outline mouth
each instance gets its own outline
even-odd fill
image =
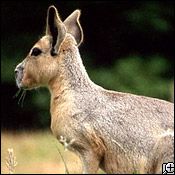
[[[21,72],[22,73],[15,74],[16,84],[19,89],[26,90],[30,90],[39,88],[40,87],[33,84],[32,86],[27,86],[24,84],[23,83],[22,79],[23,81],[23,73]]]
[[[28,77],[31,77],[29,76],[26,77],[26,75],[24,71],[24,69],[15,69],[15,76],[16,84],[19,89],[25,90],[29,90],[36,89],[40,87],[35,81],[32,81],[32,79]]]
[[[15,73],[16,84],[19,89],[20,89],[26,90],[31,89],[29,88],[24,85],[23,85],[22,81],[23,77],[23,71],[18,71],[20,72]]]
[[[16,84],[19,89],[22,88],[23,88],[22,82],[23,74],[22,72],[18,72],[16,73],[15,74]]]

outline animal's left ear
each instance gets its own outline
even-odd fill
[[[65,26],[66,26],[67,32],[73,35],[76,41],[78,46],[82,43],[83,39],[83,31],[79,21],[79,18],[81,14],[80,10],[76,10],[69,16],[68,16],[64,22]]]
[[[66,28],[64,24],[61,20],[58,14],[58,13],[57,9],[53,6],[50,6],[48,9],[47,13],[46,30],[46,35],[50,35],[52,38],[52,42],[51,55],[53,56],[57,54],[58,54],[60,46],[60,45],[65,37],[66,33]]]

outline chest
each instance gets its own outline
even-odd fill
[[[76,106],[75,106],[71,97],[72,96],[64,96],[66,95],[62,96],[57,99],[52,99],[51,102],[50,106],[51,120],[51,128],[52,132],[57,139],[59,140],[61,137],[61,136],[65,137],[70,140],[71,140],[76,137],[77,129],[77,120],[74,119],[74,114],[78,112],[77,111]]]

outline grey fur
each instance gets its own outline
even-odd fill
[[[83,65],[77,49],[75,46],[70,55],[68,53],[65,61],[65,65],[69,82],[70,88],[73,93],[75,106],[69,119],[68,127],[64,126],[66,129],[64,133],[61,134],[69,140],[74,139],[76,144],[72,143],[72,146],[84,162],[86,174],[87,172],[93,173],[96,171],[91,171],[91,167],[94,164],[90,162],[86,163],[87,158],[93,149],[92,148],[91,142],[93,142],[89,136],[94,132],[96,136],[103,143],[105,150],[102,155],[98,156],[95,152],[94,156],[99,159],[99,166],[108,173],[130,173],[143,171],[141,173],[161,173],[162,163],[173,162],[174,160],[173,154],[174,150],[173,146],[174,140],[170,134],[163,136],[163,133],[167,133],[169,129],[173,133],[174,128],[173,119],[173,113],[174,111],[172,103],[154,98],[139,96],[127,93],[115,92],[106,90],[92,82],[88,76]],[[95,160],[88,160],[93,162]]]

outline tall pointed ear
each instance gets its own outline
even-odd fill
[[[73,35],[76,41],[78,46],[82,43],[83,39],[83,31],[79,21],[80,14],[81,14],[80,10],[76,10],[69,16],[68,16],[64,22],[65,26],[66,26],[67,32]]]
[[[66,34],[66,28],[62,21],[61,20],[58,14],[58,13],[57,9],[53,6],[50,6],[48,9],[47,13],[46,30],[46,35],[50,35],[52,38],[52,44],[51,55],[53,56],[57,54],[58,54],[60,46],[60,45],[62,42]]]

